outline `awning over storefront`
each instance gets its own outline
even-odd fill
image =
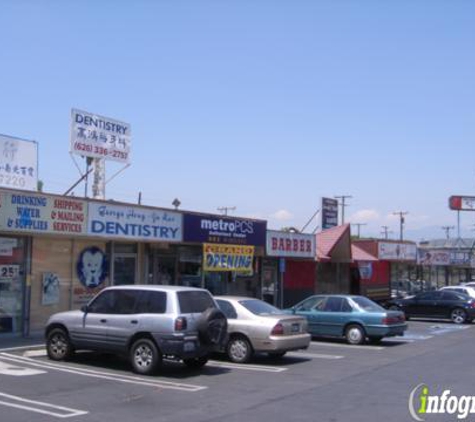
[[[343,225],[334,227],[323,231],[317,234],[317,261],[322,262],[349,263],[352,262],[351,240],[350,229],[350,224],[345,224]]]

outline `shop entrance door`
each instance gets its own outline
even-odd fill
[[[136,283],[137,269],[137,256],[134,254],[114,254],[113,269],[113,285],[123,285],[134,284]]]
[[[0,237],[0,337],[4,334],[20,334],[22,329],[23,307],[23,301],[25,265],[24,239],[20,238]]]

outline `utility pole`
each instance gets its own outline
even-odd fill
[[[400,241],[404,240],[403,239],[403,231],[404,223],[405,221],[404,216],[408,214],[408,212],[399,211],[397,212],[393,212],[393,215],[398,215],[400,220]]]
[[[357,226],[357,237],[360,238],[360,230],[361,226],[364,226],[368,224],[365,223],[355,223],[351,225],[356,226]]]
[[[456,228],[453,226],[443,226],[441,227],[446,233],[446,239],[450,239],[450,230],[452,230]]]
[[[389,226],[380,226],[382,227],[382,231],[381,233],[383,234],[385,239],[387,240],[389,237],[388,238],[389,233],[391,233],[393,232],[389,230]]]
[[[345,203],[346,199],[349,199],[353,197],[349,195],[341,195],[339,196],[335,196],[336,199],[341,200],[341,204],[339,200],[339,205],[341,205],[342,211],[342,225],[343,225],[345,220],[344,219],[345,207],[349,205]]]
[[[236,210],[236,207],[234,206],[232,207],[218,207],[217,210],[221,212],[226,216],[228,215],[228,211],[232,211]]]

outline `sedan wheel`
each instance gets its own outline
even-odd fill
[[[460,308],[456,308],[458,309],[454,309],[451,313],[451,319],[454,323],[458,324],[462,324],[467,321],[467,316],[466,311]]]
[[[345,337],[348,343],[354,345],[356,345],[363,344],[365,340],[365,335],[364,331],[362,327],[358,325],[351,325],[349,326],[348,326],[345,332]]]
[[[147,375],[153,374],[161,362],[161,356],[158,350],[153,341],[145,338],[136,341],[132,346],[130,352],[130,360],[133,368],[135,372],[140,374]]]
[[[246,338],[242,337],[235,337],[230,340],[227,347],[227,354],[229,358],[232,362],[239,363],[245,363],[249,361],[252,353],[252,349],[250,343]]]

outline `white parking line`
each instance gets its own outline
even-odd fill
[[[71,373],[84,376],[102,379],[119,382],[166,389],[170,389],[191,392],[196,392],[209,388],[205,386],[171,382],[159,380],[155,380],[148,378],[143,378],[136,376],[121,375],[108,372],[98,371],[60,364],[48,363],[40,363],[32,359],[4,353],[0,353],[0,359],[11,361],[45,369],[51,369],[62,372]]]
[[[1,361],[0,362],[0,375],[19,376],[28,376],[42,374],[47,373],[45,372],[47,371],[15,366]]]
[[[299,357],[315,359],[321,359],[336,360],[344,358],[344,356],[340,355],[331,355],[314,353],[302,352],[290,352],[286,354],[288,355],[287,356],[295,357]]]
[[[39,344],[26,346],[17,347],[5,348],[0,348],[0,353],[3,352],[8,352],[15,351],[32,349],[39,348],[43,348],[45,347],[44,342],[43,344]]]
[[[3,393],[0,393],[0,397],[7,399],[8,401],[0,400],[0,405],[29,411],[59,418],[66,418],[85,415],[90,412],[55,405],[48,403],[26,399],[24,398]]]
[[[351,345],[343,343],[334,343],[326,342],[312,341],[311,344],[316,346],[333,347],[345,348],[354,349],[361,349],[365,350],[378,351],[386,349],[387,348],[382,346],[360,345]]]
[[[221,368],[236,369],[251,371],[269,372],[274,373],[278,373],[286,371],[288,368],[268,366],[262,365],[238,364],[223,362],[212,360],[207,363],[207,366],[217,367]]]

